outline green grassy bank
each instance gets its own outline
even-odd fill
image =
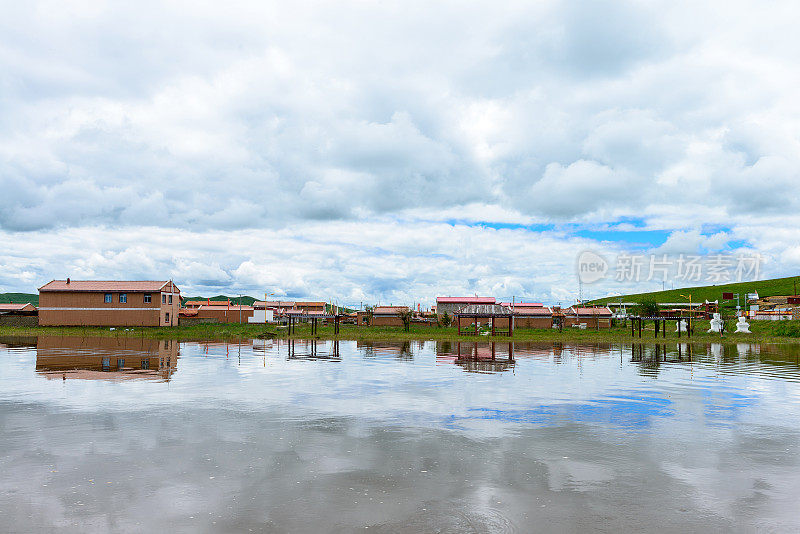
[[[0,336],[32,336],[43,335],[66,336],[142,337],[157,339],[173,339],[181,341],[219,341],[242,338],[289,338],[287,328],[272,325],[230,324],[205,324],[191,326],[114,329],[95,327],[0,327]],[[342,325],[338,339],[346,340],[385,341],[430,340],[450,341],[509,340],[507,336],[459,336],[455,328],[413,326],[407,333],[400,327],[360,327],[352,325]],[[727,321],[726,328],[730,331],[722,336],[718,334],[707,334],[708,321],[698,321],[692,340],[698,342],[718,340],[800,344],[800,321],[768,322],[764,321],[751,323],[752,334],[734,334],[734,321]],[[562,331],[543,329],[515,329],[513,341],[618,342],[631,340],[630,328],[619,325],[609,330],[583,330],[571,328]],[[312,337],[309,325],[299,325],[291,337],[297,339]],[[333,327],[319,327],[316,339],[334,339]],[[643,331],[641,342],[656,342],[652,322]],[[668,329],[666,338],[658,337],[658,342],[678,339],[672,323]],[[686,339],[685,333],[680,339]]]
[[[605,297],[591,301],[592,304],[604,304],[620,302],[640,302],[648,300],[659,302],[685,302],[689,300],[681,296],[691,294],[693,302],[713,301],[722,299],[722,294],[726,292],[743,294],[757,292],[762,297],[780,295],[793,295],[796,289],[800,292],[800,277],[790,277],[756,281],[692,287],[642,293]],[[745,304],[742,299],[741,304]]]

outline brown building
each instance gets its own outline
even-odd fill
[[[318,302],[314,301],[310,302],[294,301],[255,301],[252,306],[256,309],[265,309],[272,310],[275,318],[285,317],[290,314],[323,314],[327,311],[327,306],[325,302]]]
[[[254,308],[250,306],[220,302],[215,304],[212,300],[212,305],[202,305],[196,309],[196,317],[203,319],[213,319],[220,323],[248,323],[250,318],[254,316]]]
[[[612,313],[610,309],[605,307],[584,307],[572,306],[564,313],[563,326],[568,327],[577,326],[584,323],[588,329],[601,328],[611,328],[612,322]]]
[[[514,317],[514,328],[545,329],[550,329],[553,325],[553,310],[541,303],[523,302],[521,303],[501,303],[501,305],[510,309]]]
[[[400,327],[404,326],[401,318],[400,313],[409,311],[409,307],[405,306],[377,306],[372,310],[371,321],[369,321],[369,315],[364,312],[357,312],[363,314],[361,319],[358,324],[372,326],[396,326]]]
[[[39,288],[39,325],[44,326],[176,326],[179,320],[178,315],[180,307],[180,290],[170,281],[75,281],[68,280],[54,280]]]

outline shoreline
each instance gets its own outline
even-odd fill
[[[108,327],[26,327],[0,326],[0,337],[37,336],[126,337],[138,337],[154,339],[169,339],[181,341],[220,341],[245,338],[258,339],[299,339],[377,341],[451,341],[474,342],[486,341],[503,342],[507,341],[524,342],[629,342],[658,344],[668,342],[685,342],[702,343],[722,342],[729,343],[740,342],[757,343],[800,344],[800,337],[776,335],[774,322],[763,324],[751,323],[752,334],[738,334],[729,332],[722,335],[706,333],[708,320],[698,324],[695,334],[688,338],[684,332],[679,339],[677,333],[668,331],[666,338],[660,335],[656,338],[652,327],[643,331],[641,338],[631,336],[630,327],[615,327],[599,331],[593,330],[566,329],[562,331],[543,329],[515,329],[513,337],[482,335],[458,335],[455,327],[413,327],[407,332],[401,327],[368,327],[343,324],[337,337],[332,326],[320,326],[313,337],[309,325],[298,325],[293,336],[287,336],[287,328],[275,325],[235,324],[211,324],[169,327],[117,327],[112,330]]]

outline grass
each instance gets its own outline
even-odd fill
[[[690,287],[679,289],[606,297],[590,302],[594,304],[605,304],[619,302],[641,302],[645,300],[653,300],[660,303],[669,302],[687,302],[687,299],[680,296],[691,294],[693,302],[698,302],[719,300],[722,305],[722,292],[741,293],[740,301],[741,305],[745,304],[743,297],[745,293],[757,292],[760,297],[795,294],[795,283],[800,290],[800,277],[789,277],[758,281],[725,284],[706,286]]]
[[[181,341],[209,341],[245,338],[289,338],[287,328],[272,325],[234,324],[204,324],[190,326],[117,329],[94,327],[0,327],[0,336],[31,336],[44,335],[67,336],[142,337],[158,339],[173,339]],[[502,341],[510,339],[505,336],[459,336],[456,329],[413,325],[408,333],[401,327],[360,327],[352,325],[342,325],[338,340],[385,341],[431,340],[444,341]],[[800,321],[760,321],[751,323],[752,334],[734,334],[734,321],[726,321],[727,334],[722,335],[705,333],[709,326],[709,321],[697,321],[692,342],[737,341],[776,343],[800,343]],[[631,340],[630,327],[616,326],[609,330],[583,330],[571,328],[561,331],[546,329],[515,329],[513,341],[580,342],[622,342]],[[662,342],[666,339],[678,340],[672,324],[668,330],[666,338],[660,337],[656,340],[652,323],[646,325],[641,342]],[[291,338],[300,339],[312,338],[309,325],[299,325]],[[320,326],[316,338],[321,339],[334,339],[333,326]],[[687,339],[683,333],[681,340]]]

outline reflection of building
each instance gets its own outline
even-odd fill
[[[180,306],[180,290],[170,281],[73,281],[67,280],[54,280],[39,288],[39,325],[46,326],[171,326],[178,324],[178,314]]]
[[[119,379],[142,378],[169,379],[176,370],[179,352],[178,341],[127,337],[116,337],[38,336],[36,371],[50,378]]]
[[[413,360],[412,341],[372,341],[356,340],[356,348],[363,354],[368,357],[392,356],[401,359]],[[417,342],[420,349],[424,346],[424,342]]]
[[[466,372],[495,373],[505,371],[514,368],[514,343],[505,343],[491,342],[487,343],[471,342],[443,342],[436,345],[436,359],[438,363],[449,363],[461,366]]]

